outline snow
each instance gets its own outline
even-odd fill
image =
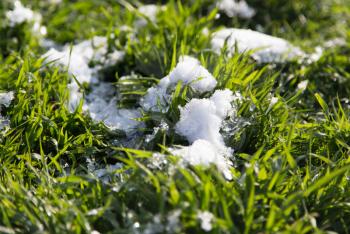
[[[8,91],[10,92],[6,92],[0,93],[0,105],[5,105],[3,106],[8,107],[11,103],[14,98],[14,92],[12,91]]]
[[[193,99],[182,108],[180,108],[180,119],[175,128],[177,133],[181,135],[186,137],[189,142],[192,143],[199,139],[203,139],[208,141],[219,148],[221,148],[224,144],[220,131],[221,125],[223,120],[227,117],[228,113],[232,107],[231,103],[234,99],[231,90],[217,90],[210,99]]]
[[[122,168],[123,168],[123,164],[121,163],[117,163],[113,165],[106,165],[105,168],[103,168],[95,170],[96,169],[89,171],[95,176],[100,179],[103,183],[107,183],[111,181],[111,175],[113,175],[113,172]]]
[[[83,110],[89,113],[92,119],[97,122],[103,122],[109,129],[114,130],[123,130],[127,135],[131,135],[142,123],[134,119],[141,117],[141,112],[136,109],[121,109],[117,108],[117,100],[116,96],[115,89],[112,84],[105,82],[99,82],[98,84],[91,86],[92,92],[87,95],[85,99],[85,103],[83,107]]]
[[[93,91],[87,95],[83,109],[84,111],[89,113],[91,118],[96,122],[102,122],[111,130],[121,130],[125,132],[129,136],[133,134],[137,129],[138,127],[142,126],[142,123],[134,119],[140,118],[142,115],[140,110],[136,109],[119,109],[117,106],[117,97],[112,97],[105,93],[99,92],[104,89],[104,86],[110,86],[110,83],[101,82],[97,85],[91,87]],[[110,90],[114,89],[112,86]],[[105,89],[108,93],[109,91]]]
[[[311,63],[316,62],[322,57],[324,50],[321,46],[317,46],[315,49],[315,51],[311,54],[310,54],[307,56],[304,57],[306,58],[308,63]]]
[[[236,16],[247,19],[252,18],[255,14],[256,13],[254,9],[249,6],[246,2],[247,1],[242,0],[238,1],[234,0],[222,0],[217,3],[217,5],[218,9],[224,12],[227,16],[231,18]]]
[[[32,22],[33,24],[33,32],[38,33],[42,35],[46,35],[47,31],[46,27],[42,26],[41,25],[42,16],[39,13],[35,12],[28,8],[24,7],[20,1],[15,1],[14,4],[14,9],[6,12],[6,18],[8,19],[10,28],[20,24],[27,22]]]
[[[141,106],[146,110],[159,111],[167,107],[169,103],[171,98],[170,94],[176,85],[181,81],[185,85],[189,85],[195,92],[202,93],[212,91],[215,87],[217,83],[216,79],[210,73],[207,69],[203,67],[197,59],[189,56],[181,56],[179,61],[175,68],[169,73],[169,75],[161,79],[158,86],[149,88],[145,96],[141,101]]]
[[[232,179],[229,169],[231,165],[231,163],[228,158],[234,151],[230,148],[226,147],[222,136],[220,132],[223,122],[230,114],[235,114],[236,110],[231,103],[239,96],[234,94],[229,90],[218,90],[208,99],[193,99],[182,108],[180,108],[180,119],[175,128],[176,133],[185,137],[192,145],[185,147],[181,147],[177,149],[171,149],[171,152],[175,155],[179,155],[187,162],[192,165],[202,165],[207,166],[214,163],[223,173],[227,179]]]
[[[184,162],[194,166],[200,165],[205,166],[209,166],[212,164],[216,165],[219,171],[221,171],[227,180],[231,180],[232,176],[230,171],[230,167],[232,164],[227,157],[229,152],[222,152],[222,149],[218,149],[217,147],[207,140],[200,139],[195,141],[192,145],[188,146],[184,146],[177,148],[169,148],[170,151],[173,155],[180,156]],[[226,151],[232,151],[231,149],[227,148]]]
[[[69,68],[67,69],[70,74],[75,76],[79,83],[89,82],[95,83],[97,80],[97,72],[101,67],[97,66],[92,68],[88,65],[92,61],[98,61],[102,63],[112,64],[112,62],[116,63],[121,60],[122,60],[124,56],[124,52],[118,51],[108,54],[108,47],[107,38],[98,36],[94,36],[91,40],[86,40],[72,47],[67,45],[60,51],[52,47],[43,57],[50,61],[56,60],[55,62]],[[107,54],[107,60],[105,58]]]
[[[103,122],[106,126],[112,130],[120,129],[130,135],[141,123],[133,119],[141,117],[141,112],[136,109],[118,109],[115,89],[110,83],[98,81],[98,71],[104,66],[110,66],[120,61],[124,56],[124,52],[120,51],[115,51],[108,54],[108,49],[107,38],[96,36],[89,40],[84,41],[72,47],[66,46],[60,51],[52,47],[43,57],[49,60],[68,68],[68,73],[74,76],[79,83],[86,83],[90,84],[92,92],[87,95],[83,108],[85,112],[89,113],[92,119],[97,122]],[[69,110],[73,112],[77,107],[83,97],[83,95],[78,84],[73,80],[68,86],[70,93],[70,97],[68,105]],[[102,64],[91,68],[88,64],[92,61],[97,61]]]
[[[294,46],[287,41],[283,39],[275,37],[258,32],[247,29],[225,28],[214,33],[211,43],[212,48],[215,52],[219,54],[227,41],[227,44],[229,55],[232,55],[234,52],[236,44],[239,53],[247,52],[252,50],[251,56],[260,63],[281,62],[298,58],[304,56],[304,52],[299,48]]]
[[[268,109],[269,110],[274,107],[279,100],[279,98],[277,97],[271,96],[269,99],[270,101]]]
[[[14,92],[12,91],[8,91],[10,92],[6,92],[0,93],[0,112],[2,107],[2,106],[9,107],[9,106],[14,98]],[[7,117],[3,116],[0,113],[0,131],[7,132],[5,131],[9,128],[10,122],[10,121]]]
[[[301,81],[297,86],[297,91],[303,92],[304,91],[305,91],[308,85],[309,81],[307,80],[303,80],[305,81]]]
[[[335,38],[331,40],[325,42],[324,45],[327,48],[331,48],[339,46],[345,46],[346,44],[346,40],[343,38]]]
[[[201,223],[201,227],[204,231],[208,232],[212,230],[212,222],[214,218],[214,216],[211,212],[207,211],[200,211],[199,213],[198,211],[197,217],[200,221]]]
[[[0,129],[1,133],[6,132],[6,129],[8,129],[10,125],[10,120],[6,117],[5,117],[0,114]]]
[[[153,4],[149,4],[147,5],[143,5],[138,8],[138,11],[143,15],[150,19],[153,22],[157,21],[156,20],[156,16],[159,10],[159,7],[157,5]]]
[[[104,62],[108,65],[115,63],[123,59],[124,53],[120,51],[116,51],[111,54],[107,54],[108,53],[108,49],[107,38],[103,37],[95,36],[90,40],[86,40],[72,47],[67,45],[60,51],[54,48],[52,48],[46,53],[42,56],[48,61],[55,61],[56,64],[60,64],[65,67],[68,67],[68,73],[74,76],[79,83],[96,83],[98,79],[97,78],[97,73],[101,68],[100,66],[90,67],[89,64],[92,61],[99,61],[102,63]],[[79,89],[79,85],[73,80],[68,86],[70,93],[70,100],[68,105],[70,110],[74,111],[79,103],[83,95],[82,94]],[[105,59],[106,55],[107,55],[107,59]]]
[[[174,69],[169,75],[169,81],[162,81],[166,83],[169,82],[170,85],[176,85],[180,80],[185,84],[189,84],[194,90],[201,93],[213,90],[217,83],[215,78],[211,75],[207,69],[203,67],[197,59],[189,56],[180,56],[180,61]]]
[[[56,5],[62,3],[62,0],[49,0],[49,4],[50,3],[54,5]]]
[[[154,4],[146,4],[148,5],[143,5],[139,7],[138,7],[137,11],[153,23],[156,23],[157,19],[157,15],[160,10],[163,8]],[[147,25],[148,21],[144,18],[140,18],[136,20],[134,24],[135,26],[135,28],[141,28]]]
[[[19,1],[15,1],[14,4],[14,9],[6,12],[6,16],[9,21],[10,26],[13,27],[18,24],[24,23],[25,22],[32,21],[34,18],[35,13],[30,9],[23,6],[21,2]]]

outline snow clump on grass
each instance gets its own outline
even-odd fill
[[[238,52],[241,53],[252,51],[251,55],[256,61],[261,63],[282,62],[288,60],[292,60],[301,57],[305,55],[303,51],[299,48],[294,46],[287,41],[283,39],[275,37],[258,32],[246,29],[226,28],[215,32],[211,41],[211,46],[214,51],[219,54],[224,47],[226,42],[229,55],[233,54],[237,45]]]
[[[38,33],[42,35],[46,35],[47,31],[46,27],[45,27],[41,25],[42,17],[39,13],[35,12],[28,8],[24,7],[20,1],[15,1],[13,10],[10,10],[6,12],[6,18],[8,19],[10,27],[14,27],[23,23],[28,22],[33,23],[33,27],[32,29],[34,33]]]
[[[200,64],[200,61],[195,58],[188,56],[183,56],[179,58],[179,62],[174,69],[170,72],[168,76],[162,78],[157,86],[149,88],[146,94],[141,101],[141,105],[145,110],[150,111],[160,111],[166,109],[170,101],[171,97],[170,93],[180,81],[185,85],[189,85],[195,92],[202,93],[212,91],[215,87],[217,83],[216,79],[212,75],[209,71]]]
[[[157,15],[160,11],[164,9],[164,6],[160,6],[153,4],[146,4],[148,5],[143,5],[137,8],[137,11],[145,18],[140,18],[136,20],[134,24],[135,26],[135,28],[141,28],[147,25],[148,22],[147,19],[151,22],[154,23],[156,23],[157,19]]]
[[[212,222],[214,218],[214,216],[211,212],[207,211],[200,211],[199,213],[198,211],[197,217],[200,221],[201,223],[201,227],[204,231],[208,232],[212,230]]]
[[[13,91],[9,91],[9,92],[0,93],[0,105],[5,105],[3,106],[8,107],[11,103],[14,98],[14,93]]]
[[[228,179],[233,179],[229,169],[232,164],[228,158],[233,153],[233,149],[226,147],[224,140],[220,132],[223,122],[228,116],[236,114],[236,108],[233,107],[231,103],[236,99],[237,95],[234,95],[231,91],[226,89],[226,90],[216,90],[210,99],[193,99],[182,108],[180,108],[180,119],[175,127],[175,131],[180,135],[184,136],[192,145],[171,150],[172,154],[181,156],[183,160],[192,165],[201,165],[208,166],[211,164],[215,164],[219,170],[223,172],[224,176]]]
[[[222,0],[217,3],[217,5],[218,9],[224,12],[227,16],[231,18],[236,16],[247,19],[252,18],[255,14],[256,13],[254,9],[249,6],[246,2],[247,1],[242,0],[238,1],[234,0]]]
[[[2,106],[9,107],[9,106],[14,98],[14,92],[12,91],[8,92],[6,92],[0,93],[0,110],[1,112]],[[0,130],[0,131],[4,131],[2,133],[6,132],[6,129],[8,129],[10,124],[10,120],[6,117],[2,116],[0,112]]]

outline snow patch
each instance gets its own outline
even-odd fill
[[[298,83],[297,87],[297,91],[303,92],[304,91],[305,91],[308,85],[309,81],[307,80],[303,80],[305,81],[300,81],[302,82]]]
[[[185,137],[193,145],[170,150],[173,154],[181,156],[185,161],[192,165],[202,165],[207,166],[214,163],[223,173],[227,179],[232,179],[232,176],[229,170],[232,164],[228,158],[233,153],[233,149],[226,147],[222,135],[220,134],[220,130],[226,117],[236,114],[236,110],[231,103],[239,97],[239,95],[235,95],[229,90],[217,90],[210,99],[193,99],[182,108],[180,108],[180,119],[175,128],[176,133]]]
[[[208,232],[212,230],[212,222],[214,218],[214,216],[211,212],[207,211],[200,211],[199,213],[198,211],[197,217],[200,221],[201,223],[201,227],[204,231]]]
[[[258,32],[246,29],[226,28],[214,33],[211,43],[212,49],[219,55],[226,42],[228,49],[229,55],[233,54],[237,45],[238,52],[241,53],[246,52],[252,50],[251,56],[256,60],[261,63],[280,62],[287,60],[291,60],[305,55],[303,51],[299,48],[294,46],[287,41],[283,39],[275,37]]]
[[[28,8],[24,7],[20,1],[15,1],[13,10],[10,10],[6,12],[6,18],[8,19],[10,28],[11,27],[15,27],[15,26],[26,22],[30,22],[33,23],[33,32],[38,33],[42,35],[47,35],[47,28],[41,25],[42,17],[39,13],[35,12]]]
[[[148,5],[143,5],[139,7],[138,7],[137,11],[143,15],[141,16],[147,17],[145,18],[140,18],[136,20],[134,24],[135,28],[141,28],[147,25],[148,22],[147,19],[153,23],[156,23],[157,19],[157,15],[160,11],[164,9],[164,5],[163,7],[153,4],[146,4]]]
[[[181,56],[179,61],[175,68],[169,73],[169,75],[161,79],[158,86],[149,88],[146,94],[141,101],[141,105],[145,110],[150,111],[160,111],[166,109],[166,108],[170,102],[171,96],[170,97],[171,92],[177,84],[181,81],[185,85],[189,85],[195,92],[202,93],[212,91],[215,87],[217,83],[216,79],[210,73],[207,69],[203,67],[197,59],[189,56]]]
[[[11,92],[0,93],[0,105],[5,105],[3,106],[8,107],[11,103],[14,98],[14,93],[13,91],[9,91]]]
[[[111,54],[108,54],[108,47],[107,38],[103,37],[95,36],[91,40],[87,40],[80,43],[72,47],[67,45],[60,51],[54,48],[52,48],[46,53],[42,56],[47,59],[45,60],[54,61],[56,63],[68,68],[69,74],[74,76],[79,83],[97,83],[97,73],[102,67],[101,65],[97,65],[94,67],[90,67],[89,64],[92,61],[97,61],[101,62],[105,66],[110,65],[119,61],[123,59],[124,53],[120,51],[116,51]],[[68,86],[70,93],[70,100],[68,106],[71,111],[75,110],[83,96],[79,89],[79,85],[73,80]]]
[[[255,14],[256,13],[254,9],[249,6],[246,2],[247,1],[242,0],[238,1],[234,0],[222,0],[217,3],[217,6],[219,10],[224,12],[227,16],[231,18],[236,16],[247,19],[252,18]]]
[[[0,112],[2,107],[2,106],[9,107],[9,106],[14,98],[14,93],[15,92],[12,91],[8,92],[0,93]],[[0,113],[0,131],[2,131],[2,133],[6,132],[10,125],[10,121],[7,117],[3,116]]]
[[[139,118],[142,116],[140,111],[136,109],[117,109],[117,100],[116,96],[115,89],[111,83],[103,82],[99,82],[98,84],[91,87],[92,90],[93,91],[86,96],[85,101],[83,108],[84,111],[89,113],[92,119],[97,122],[103,122],[109,129],[114,130],[123,130],[127,135],[131,135],[142,123],[134,119]]]
[[[89,40],[84,41],[72,47],[66,46],[60,51],[52,47],[43,57],[49,60],[68,68],[68,73],[76,78],[79,83],[90,83],[92,92],[86,95],[83,110],[89,113],[92,119],[97,122],[102,122],[113,131],[117,129],[125,131],[129,135],[141,123],[133,119],[141,117],[141,111],[134,109],[118,109],[115,89],[112,84],[105,82],[98,81],[98,71],[104,67],[113,65],[123,59],[125,52],[117,51],[108,54],[108,45],[107,38],[96,36]],[[72,112],[76,109],[83,97],[83,93],[81,93],[79,85],[73,80],[67,85],[70,92],[70,97],[68,107]],[[90,68],[89,64],[93,61],[99,62],[96,66]]]

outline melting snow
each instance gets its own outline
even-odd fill
[[[141,123],[133,119],[141,117],[140,111],[133,109],[118,109],[115,89],[111,84],[104,82],[98,82],[98,71],[102,68],[101,64],[91,68],[88,64],[92,61],[97,61],[105,66],[109,66],[116,63],[122,59],[124,55],[124,52],[118,51],[108,54],[108,49],[107,38],[95,36],[92,40],[87,40],[80,43],[71,48],[70,46],[66,46],[60,51],[56,49],[52,48],[42,57],[44,57],[50,60],[56,60],[55,62],[69,68],[68,69],[69,74],[74,75],[76,79],[79,83],[90,83],[92,92],[87,95],[83,106],[83,110],[89,113],[92,119],[96,121],[101,121],[112,130],[118,129],[124,131],[128,134]],[[73,80],[68,86],[70,93],[70,98],[68,106],[71,111],[74,111],[83,97],[83,95],[78,84]]]
[[[199,212],[198,212],[197,216],[201,223],[201,227],[204,231],[208,232],[212,230],[212,222],[214,218],[214,216],[211,212],[207,211],[201,211]]]
[[[259,62],[263,63],[276,62],[282,62],[285,60],[289,60],[304,56],[303,51],[299,48],[292,45],[287,41],[283,39],[275,37],[251,30],[245,29],[226,28],[214,33],[211,43],[212,48],[215,52],[220,53],[226,42],[228,48],[229,54],[233,55],[236,45],[237,45],[238,52],[241,53],[248,51],[253,50],[252,57]]]
[[[155,23],[157,20],[157,14],[160,13],[158,12],[164,8],[153,4],[146,4],[148,5],[143,5],[138,8],[137,11],[140,13],[153,23]],[[147,25],[147,21],[145,18],[141,18],[141,19],[136,20],[134,25],[135,25],[136,28],[141,28]]]
[[[112,130],[116,130],[117,129],[125,131],[128,135],[133,133],[140,124],[140,122],[133,119],[141,118],[141,112],[136,109],[117,109],[117,100],[115,96],[114,87],[109,83],[103,82],[99,82],[99,84],[92,87],[92,92],[86,96],[86,101],[83,108],[85,111],[89,112],[92,119],[98,122],[102,121],[104,124]]]
[[[305,81],[301,81],[297,86],[297,91],[303,92],[304,91],[305,91],[308,85],[309,81],[307,80],[303,80]]]
[[[214,89],[217,83],[216,79],[212,76],[208,70],[202,66],[198,60],[192,57],[188,56],[184,56],[180,58],[179,62],[173,70],[169,74],[169,75],[161,79],[158,86],[149,88],[147,93],[141,101],[142,107],[146,110],[158,111],[165,107],[169,104],[170,100],[170,91],[173,90],[177,83],[181,81],[186,85],[188,85],[195,91],[199,93],[210,91]]]
[[[2,106],[8,107],[11,103],[14,98],[14,93],[13,91],[9,91],[11,92],[0,93],[0,112]],[[10,124],[10,120],[6,117],[5,117],[0,114],[0,131],[5,131],[7,130]]]
[[[0,93],[0,105],[5,105],[3,106],[8,107],[11,103],[14,98],[14,93],[13,91],[9,91],[11,92]]]
[[[184,160],[193,165],[203,165],[207,166],[214,163],[224,174],[227,179],[232,179],[229,169],[231,163],[228,158],[234,151],[230,148],[226,147],[222,136],[220,132],[224,119],[231,114],[235,114],[235,108],[233,108],[231,104],[237,97],[229,90],[217,90],[210,99],[193,99],[182,108],[180,110],[180,121],[176,124],[175,129],[178,134],[186,137],[187,139],[193,145],[170,150],[173,154],[182,156]]]
[[[239,16],[239,17],[248,19],[253,17],[255,14],[255,10],[249,6],[246,2],[247,1],[242,0],[238,1],[234,0],[222,0],[217,3],[217,5],[218,9],[224,12],[227,16],[233,18],[231,17]]]
[[[97,71],[102,68],[100,66],[96,66],[92,68],[88,65],[92,60],[101,61],[107,61],[104,58],[108,51],[107,48],[107,38],[95,36],[92,40],[87,40],[82,42],[78,44],[73,47],[65,46],[61,52],[52,47],[43,57],[51,61],[55,60],[55,62],[69,68],[68,69],[68,72],[76,78],[79,83],[97,83]],[[71,111],[74,111],[79,103],[83,95],[82,94],[79,89],[79,85],[73,80],[68,86],[70,93],[70,100],[68,106]],[[114,56],[114,62],[118,62],[123,58],[124,54],[123,52],[117,51],[119,57]],[[112,63],[109,60],[108,63]]]
[[[46,27],[42,26],[41,25],[42,16],[38,13],[31,10],[31,9],[24,7],[20,1],[15,1],[14,4],[14,9],[6,12],[6,17],[9,21],[9,25],[12,27],[21,24],[25,22],[30,22],[34,23],[33,28],[33,32],[39,33],[45,36],[47,32]]]

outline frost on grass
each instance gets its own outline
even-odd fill
[[[148,89],[147,93],[141,101],[141,105],[145,110],[152,111],[158,111],[165,110],[170,102],[171,92],[180,81],[185,85],[189,85],[195,92],[202,93],[212,91],[215,87],[217,83],[216,79],[212,75],[207,69],[203,67],[197,59],[189,56],[183,56],[179,58],[179,62],[173,70],[169,74],[169,75],[161,79],[159,83],[156,87],[152,87]]]
[[[232,0],[220,0],[222,1],[218,1],[217,6],[219,10],[224,12],[227,16],[231,18],[236,16],[247,19],[252,18],[255,14],[256,13],[255,10],[248,5],[245,0],[238,0],[240,1]]]
[[[33,23],[33,29],[32,27],[33,32],[38,33],[42,35],[46,35],[47,31],[46,27],[45,27],[41,25],[42,17],[39,13],[35,12],[28,8],[24,7],[20,1],[15,1],[13,5],[14,6],[13,10],[10,10],[6,12],[6,17],[9,23],[9,27],[14,27],[21,24],[26,22]]]
[[[216,53],[220,54],[226,43],[229,55],[234,54],[236,47],[239,53],[251,51],[251,55],[256,61],[261,63],[280,62],[296,59],[304,56],[304,52],[299,48],[294,46],[287,41],[283,39],[275,37],[258,32],[246,29],[225,28],[214,33],[211,43],[212,48]]]
[[[180,121],[176,124],[175,129],[178,134],[184,136],[192,145],[170,150],[174,155],[178,155],[182,157],[184,161],[192,165],[201,165],[208,166],[212,164],[216,165],[220,171],[224,174],[227,179],[233,179],[229,170],[232,164],[228,157],[233,153],[233,149],[226,147],[223,137],[220,132],[224,120],[230,115],[235,115],[236,110],[231,103],[235,100],[236,96],[229,90],[218,90],[208,99],[193,99],[182,108],[180,110]]]

